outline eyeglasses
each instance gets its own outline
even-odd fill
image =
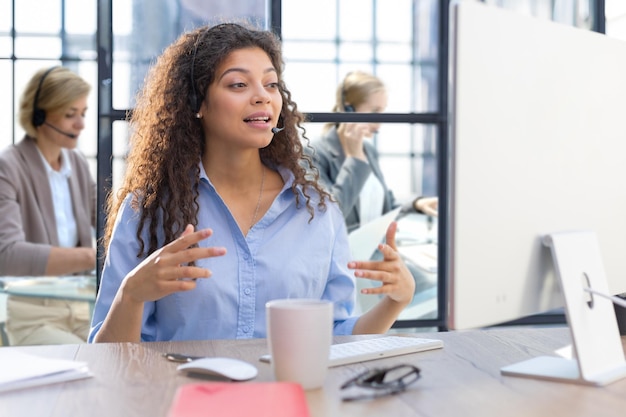
[[[368,370],[345,382],[341,387],[342,390],[351,387],[360,387],[374,390],[373,393],[342,397],[343,401],[352,401],[364,399],[368,399],[397,394],[406,390],[407,386],[416,381],[420,378],[420,369],[412,365],[404,364],[400,364],[389,368],[375,369]]]

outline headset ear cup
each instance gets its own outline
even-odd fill
[[[46,116],[46,112],[38,106],[39,97],[42,89],[45,78],[54,70],[59,67],[53,66],[44,73],[40,79],[37,89],[35,93],[33,104],[33,108],[32,123],[35,128],[41,126],[45,123]]]
[[[39,108],[35,108],[33,112],[32,121],[33,126],[36,127],[42,126],[45,122],[46,116],[45,110]]]

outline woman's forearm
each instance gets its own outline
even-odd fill
[[[399,315],[406,306],[406,304],[402,304],[390,299],[389,297],[383,297],[380,302],[365,313],[357,320],[353,330],[353,334],[382,334],[387,332],[394,323]]]
[[[45,273],[47,275],[66,275],[95,269],[96,265],[96,251],[94,248],[80,247],[73,248],[57,247],[52,247],[49,255]]]
[[[109,311],[101,327],[94,338],[94,342],[141,342],[141,331],[144,303],[133,300],[123,295],[123,289],[119,289]]]

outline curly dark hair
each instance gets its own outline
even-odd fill
[[[106,209],[107,215],[103,244],[107,251],[118,211],[125,197],[132,192],[132,207],[141,214],[136,234],[140,247],[138,257],[145,256],[177,238],[188,224],[198,226],[198,204],[199,164],[205,149],[205,140],[201,124],[194,115],[214,79],[216,69],[231,52],[245,48],[259,48],[266,52],[278,74],[278,82],[283,101],[280,119],[285,129],[276,134],[270,144],[259,151],[262,162],[271,167],[281,166],[291,171],[295,178],[292,189],[296,197],[296,204],[301,204],[297,187],[303,189],[306,207],[313,219],[315,212],[311,198],[311,191],[319,196],[317,207],[324,209],[330,196],[320,185],[310,157],[304,153],[303,143],[298,134],[300,130],[309,147],[303,124],[305,117],[298,110],[284,82],[281,43],[278,37],[270,31],[256,29],[244,23],[224,23],[211,27],[201,27],[182,35],[162,53],[150,70],[143,89],[138,95],[135,108],[129,118],[131,130],[130,147],[124,179],[117,193],[109,192]],[[144,228],[148,228],[149,242],[144,242],[141,236]],[[158,228],[163,228],[164,242],[158,240]]]

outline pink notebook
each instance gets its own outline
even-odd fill
[[[306,417],[310,416],[304,392],[301,385],[295,383],[281,382],[251,382],[247,383],[227,382],[203,383],[188,384],[178,388],[169,412],[169,417],[204,417],[208,415],[236,417]]]

